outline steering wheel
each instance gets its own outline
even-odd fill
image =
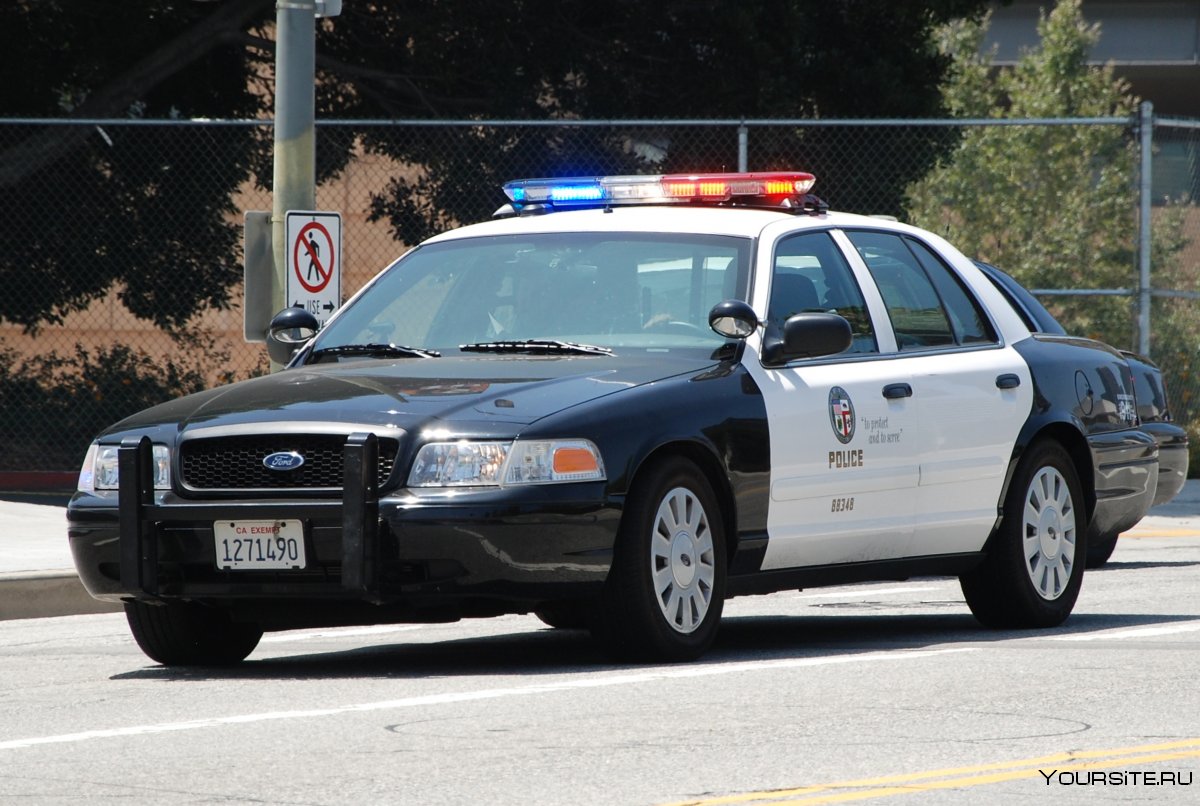
[[[680,333],[684,335],[705,335],[707,331],[702,327],[686,321],[680,320],[661,320],[659,321],[652,321],[645,326],[645,330],[661,330],[672,332]]]

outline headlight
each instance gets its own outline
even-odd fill
[[[483,441],[433,442],[423,446],[416,457],[408,481],[410,487],[510,486],[514,485],[560,483],[606,479],[604,465],[596,445],[587,440],[571,439],[567,440],[502,442]]]
[[[119,446],[93,443],[88,450],[81,469],[77,486],[80,491],[91,492],[98,490],[118,490],[119,475],[118,458]],[[155,489],[166,490],[171,488],[170,455],[169,449],[166,445],[154,444],[152,448],[152,465]]]

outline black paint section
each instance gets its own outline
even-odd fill
[[[722,504],[733,565],[759,564],[765,545],[770,459],[765,407],[759,388],[738,361],[740,349],[723,349],[714,355],[706,351],[586,357],[470,356],[426,361],[368,360],[301,368],[163,404],[120,423],[101,438],[106,443],[145,438],[177,448],[192,428],[257,427],[269,434],[280,420],[293,430],[344,422],[355,436],[346,452],[344,499],[331,498],[328,492],[298,490],[272,491],[265,499],[225,492],[192,493],[177,484],[173,491],[155,493],[134,512],[120,513],[118,493],[76,494],[68,508],[70,545],[87,590],[103,598],[192,599],[235,610],[243,618],[284,626],[455,618],[459,615],[525,611],[541,602],[597,594],[607,576],[626,494],[646,465],[667,454],[683,454],[707,474]],[[440,439],[585,438],[597,444],[606,465],[607,482],[411,491],[402,487],[414,457],[432,428]],[[219,520],[288,518],[304,521],[309,567],[299,571],[229,571],[216,568],[212,522]],[[387,426],[401,436],[395,471],[386,489],[375,490],[369,435]],[[148,545],[157,552],[153,586],[122,582],[121,550],[141,552]]]
[[[1119,352],[1097,341],[1066,336],[1038,335],[1013,345],[1030,367],[1034,383],[1034,398],[1032,412],[1016,443],[1009,471],[1009,480],[1023,452],[1038,438],[1054,438],[1063,444],[1076,463],[1088,503],[1090,519],[1089,535],[1100,535],[1131,526],[1143,517],[1153,502],[1157,486],[1157,447],[1154,438],[1141,429],[1130,407],[1134,405],[1135,393],[1129,364]]]

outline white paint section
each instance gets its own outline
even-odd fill
[[[915,555],[932,555],[980,550],[996,522],[1003,484],[1016,441],[1033,407],[1033,383],[1029,368],[1014,349],[1007,347],[941,353],[913,360],[912,370],[922,439],[913,550]],[[997,377],[1010,374],[1021,379],[1017,388],[1002,390],[997,387]]]
[[[818,474],[781,479],[771,485],[771,497],[773,501],[799,501],[818,498],[828,498],[846,491],[846,480],[826,470]],[[911,490],[904,482],[918,473],[918,466],[914,463],[899,468],[900,474],[896,472],[897,468],[859,469],[854,473],[854,489],[858,494],[891,492],[904,489]]]
[[[915,515],[916,490],[919,480],[917,415],[910,399],[887,400],[881,392],[888,384],[912,381],[902,361],[878,360],[809,364],[802,361],[781,369],[762,367],[750,349],[743,362],[763,393],[768,419],[771,456],[771,504],[768,514],[768,543],[762,569],[776,569],[896,558],[908,555]],[[854,430],[845,442],[840,440],[831,415],[831,391],[839,388],[853,409]]]
[[[1200,631],[1200,621],[1189,621],[1163,626],[1128,628],[1101,631],[1093,633],[1062,636],[1048,636],[1045,640],[1083,642],[1089,641],[1138,639]]]
[[[636,673],[601,675],[590,674],[578,679],[545,684],[443,693],[317,709],[267,712],[96,730],[50,736],[0,741],[0,752],[48,745],[80,743],[97,740],[196,730],[275,721],[314,719],[352,714],[437,706],[514,697],[531,697],[584,689],[638,685],[669,680],[851,664],[888,663],[932,658],[957,653],[979,651],[973,648],[951,648],[947,649],[880,652],[828,657],[788,659],[762,662],[718,663],[663,668]]]

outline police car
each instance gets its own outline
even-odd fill
[[[1033,332],[977,266],[934,233],[891,221],[832,212],[813,195],[810,173],[779,173],[524,180],[504,186],[509,202],[493,220],[431,237],[379,274],[321,328],[301,309],[284,310],[272,322],[268,346],[286,370],[158,405],[112,426],[91,445],[68,513],[71,549],[84,584],[96,598],[123,602],[133,635],[147,655],[162,664],[222,664],[245,659],[265,631],[317,626],[433,621],[533,611],[554,627],[587,627],[619,657],[668,661],[696,659],[713,643],[725,600],[732,596],[918,575],[957,575],[970,610],[989,627],[1050,627],[1066,620],[1079,594],[1090,535],[1111,535],[1138,522],[1154,499],[1159,475],[1157,442],[1140,427],[1134,383],[1125,357],[1098,342]]]

